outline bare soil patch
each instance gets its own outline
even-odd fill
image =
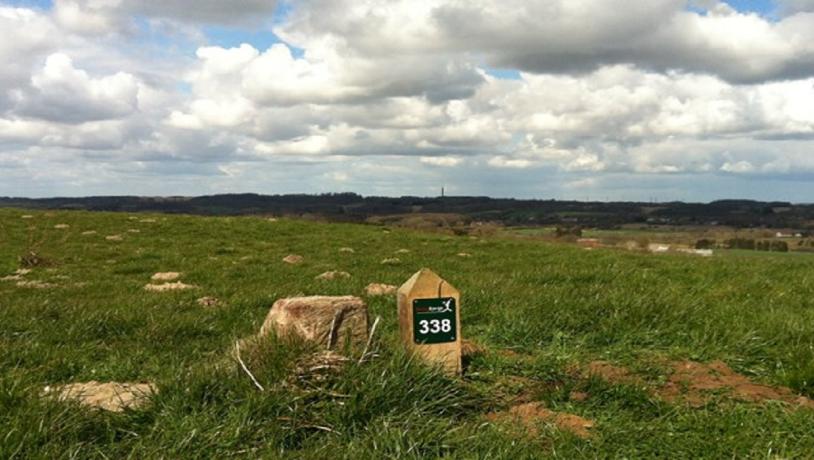
[[[43,395],[55,395],[61,401],[74,400],[87,407],[116,412],[120,412],[128,408],[138,408],[149,402],[150,396],[157,393],[157,389],[152,383],[125,383],[113,382],[103,383],[95,381],[90,382],[69,384],[52,387],[45,387]]]
[[[498,421],[511,422],[524,429],[529,436],[534,437],[539,435],[539,424],[547,424],[556,426],[560,430],[569,432],[581,438],[586,439],[592,437],[591,429],[595,426],[594,422],[574,414],[553,411],[544,407],[543,403],[535,402],[516,405],[512,407],[507,411],[488,414],[486,418],[493,422]]]
[[[734,399],[747,402],[760,403],[767,401],[780,401],[790,404],[814,408],[814,401],[806,397],[795,394],[792,390],[786,387],[766,385],[754,382],[747,377],[735,372],[725,363],[721,361],[714,361],[708,364],[689,361],[672,362],[672,372],[667,383],[657,391],[659,396],[670,402],[683,401],[694,407],[702,406],[710,401],[715,394],[724,394]]]
[[[814,400],[797,394],[787,387],[767,385],[755,382],[743,375],[737,373],[722,361],[714,361],[708,364],[691,361],[677,361],[669,364],[671,371],[666,383],[650,390],[655,396],[672,403],[685,403],[692,407],[700,407],[708,403],[718,395],[741,401],[755,403],[763,403],[767,401],[780,401],[793,405],[814,408]],[[594,361],[587,365],[587,374],[597,376],[611,383],[645,385],[644,379],[624,367],[614,365],[604,361]]]
[[[599,377],[604,380],[611,383],[628,384],[640,384],[644,383],[640,377],[634,374],[628,369],[624,367],[614,365],[605,361],[593,361],[587,365],[587,372],[588,376],[594,376]]]

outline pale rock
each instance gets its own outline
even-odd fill
[[[381,261],[382,266],[383,265],[397,265],[401,264],[401,260],[398,258],[387,258]]]
[[[329,271],[315,277],[316,280],[320,280],[329,281],[342,278],[342,279],[346,279],[352,277],[349,273],[342,271]]]
[[[151,276],[151,280],[156,281],[173,281],[179,279],[182,273],[176,272],[158,272]]]
[[[168,291],[195,289],[195,285],[190,285],[180,282],[174,282],[176,283],[153,284],[148,284],[144,286],[145,290],[153,292],[163,292]]]
[[[102,383],[95,380],[83,383],[76,383],[44,388],[43,395],[55,395],[59,401],[74,400],[85,406],[113,412],[121,412],[128,408],[135,409],[143,406],[150,401],[150,397],[158,392],[156,386],[150,383],[124,383],[114,382]]]
[[[289,264],[296,265],[301,263],[305,260],[304,259],[301,255],[291,254],[282,259],[283,261],[284,262]]]
[[[352,296],[333,297],[325,296],[312,296],[280,299],[271,308],[259,332],[260,337],[268,336],[272,331],[279,337],[298,336],[307,341],[327,346],[332,332],[330,343],[332,347],[342,347],[348,341],[353,348],[363,346],[367,342],[368,320],[367,306],[362,299]]]
[[[392,285],[377,283],[371,283],[365,288],[367,296],[377,296],[394,295],[398,289],[396,286]]]

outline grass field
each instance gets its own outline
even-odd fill
[[[612,250],[585,251],[575,246],[512,238],[454,237],[378,227],[255,218],[220,218],[0,209],[0,278],[14,274],[31,250],[42,258],[23,279],[52,285],[43,289],[0,280],[0,458],[410,458],[749,457],[772,458],[810,457],[814,451],[814,410],[778,401],[744,401],[720,391],[693,405],[659,396],[675,361],[722,362],[755,382],[814,398],[814,258],[774,255],[700,258],[687,255],[654,255]],[[258,390],[230,354],[235,340],[255,334],[275,299],[302,294],[361,295],[369,282],[400,284],[423,266],[434,270],[462,291],[463,336],[478,343],[484,351],[472,357],[463,378],[449,378],[400,352],[395,297],[365,297],[372,317],[382,316],[375,343],[378,357],[360,365],[355,360],[322,381],[296,385],[288,378],[309,346],[273,340],[246,359],[265,391]],[[40,396],[43,386],[88,381],[154,381],[159,390],[148,406],[119,413],[102,412]],[[543,422],[533,431],[513,420],[490,417],[520,402],[542,402],[553,411],[578,415],[595,423],[587,438]],[[185,292],[146,292],[152,273],[182,271],[182,281],[198,287]],[[631,370],[638,378],[601,378],[581,371],[598,360]],[[314,277],[328,270],[347,270],[352,278],[318,282]],[[195,300],[203,296],[217,297],[223,305],[204,309]],[[380,264],[400,249],[409,249],[397,266]],[[304,256],[302,265],[287,265],[280,260],[292,252]],[[339,247],[352,247],[356,253],[340,253]]]

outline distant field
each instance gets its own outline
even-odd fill
[[[587,251],[572,245],[512,237],[456,237],[371,226],[263,219],[120,213],[52,212],[0,209],[0,279],[32,264],[31,273],[0,281],[0,458],[421,458],[660,457],[664,458],[809,457],[814,450],[814,411],[802,397],[814,396],[814,258],[753,252],[703,258],[680,254],[655,255],[606,249]],[[274,300],[292,295],[361,295],[371,281],[398,285],[423,266],[434,270],[462,291],[463,336],[481,345],[461,379],[447,378],[399,353],[395,297],[365,297],[373,317],[382,316],[374,347],[379,357],[359,365],[355,360],[324,380],[301,384],[288,378],[309,348],[275,341],[247,363],[266,390],[258,391],[231,355],[235,340],[255,334]],[[146,407],[120,413],[101,412],[39,396],[44,386],[89,381],[153,381],[160,391]],[[707,381],[729,380],[759,391],[739,396],[716,388],[700,397],[694,381],[675,384],[678,362],[711,363],[718,359],[738,373],[733,375],[716,363]],[[587,434],[573,433],[551,421],[540,421],[534,430],[503,413],[514,407],[538,402],[556,413],[576,415],[593,423]],[[181,271],[182,281],[198,288],[175,292],[148,292],[143,289],[155,272]],[[350,278],[321,282],[314,277],[328,270],[347,270]],[[291,253],[304,256],[302,265],[287,265],[280,260]],[[195,301],[205,295],[219,299],[220,306],[203,307]],[[764,394],[784,394],[779,387],[791,389],[782,401]],[[401,264],[383,265],[382,259],[401,258]]]

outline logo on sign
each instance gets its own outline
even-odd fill
[[[424,344],[433,344],[455,342],[457,333],[456,329],[455,298],[416,299],[413,302],[413,327],[415,343]]]

